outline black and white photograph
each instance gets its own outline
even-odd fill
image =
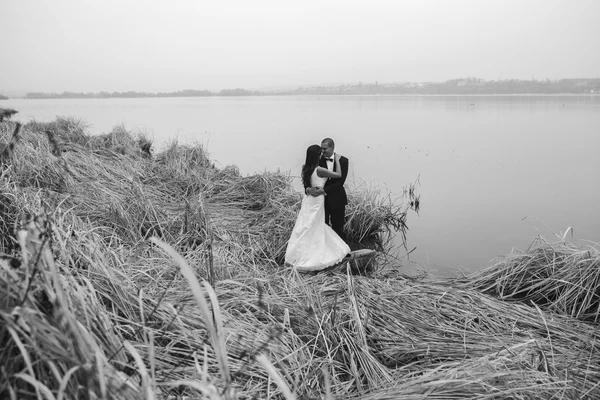
[[[1,0],[0,13],[0,399],[245,400],[600,399],[600,0],[308,0],[292,2],[269,0],[104,0]]]

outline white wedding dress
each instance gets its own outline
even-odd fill
[[[305,195],[302,201],[301,208],[287,246],[285,257],[285,263],[292,266],[300,272],[317,271],[341,262],[350,251],[349,247],[325,221],[325,212],[324,195],[316,196]],[[311,176],[311,187],[323,187],[328,178],[318,176],[315,169]]]

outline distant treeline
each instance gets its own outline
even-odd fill
[[[255,96],[264,94],[265,93],[237,88],[235,89],[226,89],[219,92],[213,92],[206,90],[185,90],[174,92],[160,93],[138,92],[131,91],[125,92],[107,92],[91,93],[93,92],[83,93],[72,92],[54,93],[32,92],[25,94],[25,99],[69,99],[92,98],[146,98],[169,97],[198,97],[221,96]]]
[[[320,95],[415,94],[433,95],[438,94],[571,94],[600,93],[600,78],[582,79],[584,78],[552,80],[519,80],[515,79],[505,80],[486,80],[471,77],[467,78],[449,80],[444,82],[392,83],[364,83],[329,86],[306,86],[284,91],[253,91],[239,88],[222,90],[218,92],[213,92],[206,90],[185,90],[176,92],[160,93],[136,92],[112,92],[86,93],[64,92],[60,94],[35,92],[26,94],[25,98],[29,99],[124,98],[184,97],[237,96],[288,95]]]
[[[0,95],[0,100],[8,100],[9,98],[1,94]]]
[[[322,95],[326,94],[335,95],[384,94],[423,94],[428,95],[445,94],[554,94],[567,93],[571,94],[600,93],[600,78],[594,79],[584,79],[538,80],[492,80],[488,81],[477,78],[465,78],[461,79],[455,79],[440,83],[430,82],[381,84],[377,82],[375,83],[329,86],[303,87],[285,92],[285,94],[296,95]]]

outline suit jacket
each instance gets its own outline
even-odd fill
[[[341,178],[329,178],[323,187],[326,194],[325,200],[329,208],[334,209],[341,208],[348,204],[347,195],[344,188],[344,184],[348,174],[348,169],[349,161],[346,157],[342,156],[340,158],[340,164],[342,176]],[[327,168],[327,161],[322,157],[319,161],[319,166]],[[335,172],[337,172],[335,168],[335,161],[333,167]]]

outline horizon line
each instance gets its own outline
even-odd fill
[[[265,85],[260,88],[251,88],[249,89],[241,87],[216,89],[193,89],[189,88],[177,90],[165,91],[147,91],[133,90],[115,91],[117,90],[84,91],[64,90],[61,92],[52,91],[48,92],[43,91],[23,90],[10,90],[0,89],[0,95],[7,93],[23,93],[24,95],[37,93],[50,94],[63,94],[67,93],[82,94],[109,93],[107,94],[118,93],[162,94],[178,93],[188,91],[201,91],[215,93],[226,91],[244,90],[254,92],[272,92],[304,88],[327,87],[345,86],[368,85],[395,85],[418,84],[437,84],[460,80],[469,80],[473,79],[484,82],[503,82],[510,81],[533,82],[557,82],[567,80],[598,80],[600,77],[579,77],[546,79],[539,79],[535,78],[529,79],[510,78],[490,79],[480,78],[473,76],[465,76],[444,80],[397,81],[360,81],[340,83],[323,83],[297,84]]]

